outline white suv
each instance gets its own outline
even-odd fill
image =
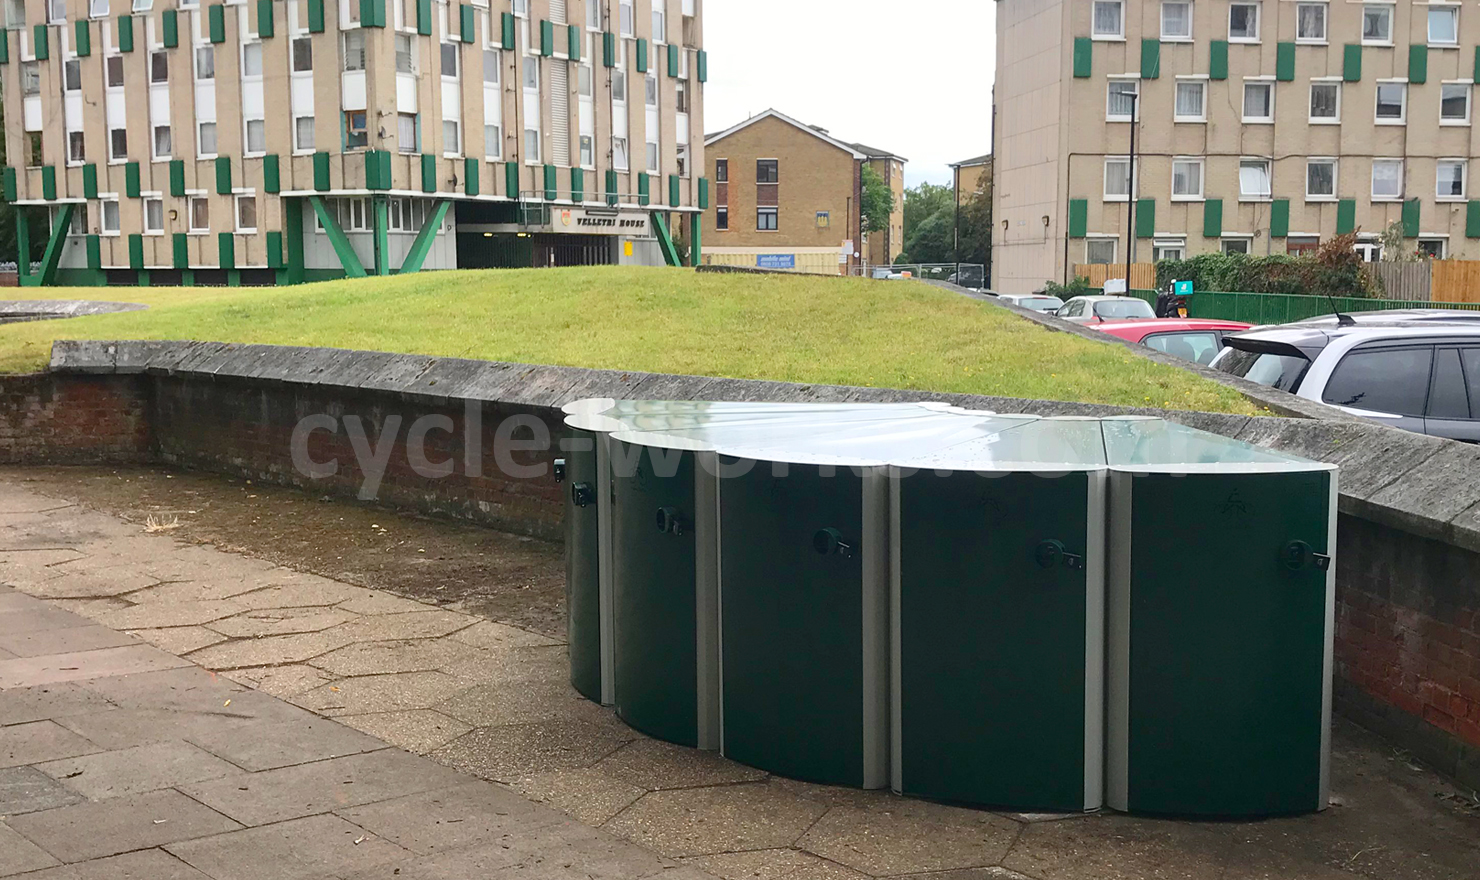
[[[1366,315],[1361,322],[1346,324],[1318,321],[1256,329],[1224,338],[1225,347],[1211,365],[1215,369],[1339,408],[1349,413],[1412,431],[1470,442],[1480,442],[1480,322],[1462,319],[1447,324],[1440,320],[1382,322]]]

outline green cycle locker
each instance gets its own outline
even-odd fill
[[[950,470],[937,457],[926,470],[895,468],[891,482],[895,555],[892,603],[894,611],[893,788],[900,793],[953,802],[1047,812],[1095,810],[1103,804],[1103,750],[1104,454],[1097,420],[1046,420],[1007,426],[987,443],[973,443]]]
[[[587,431],[573,430],[565,446],[564,473],[559,476],[565,485],[565,533],[567,624],[571,684],[582,695],[595,702],[604,702],[603,677],[600,572],[601,541],[598,508],[598,470],[597,435]]]
[[[1143,813],[1218,816],[1264,816],[1324,810],[1328,797],[1333,621],[1336,469],[1153,420],[1106,420],[1104,428],[1110,464],[1110,548],[1107,589],[1107,802],[1116,809]]]
[[[719,481],[722,710],[722,752],[733,760],[785,776],[813,782],[875,788],[887,785],[887,476],[881,467],[850,468],[794,462],[761,461],[720,455],[724,468],[744,472]]]

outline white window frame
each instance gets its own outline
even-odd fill
[[[1178,260],[1185,259],[1187,246],[1185,237],[1176,237],[1153,238],[1153,261],[1158,262],[1164,259],[1171,259]],[[1164,253],[1169,250],[1178,252],[1174,257]]]
[[[1160,12],[1160,41],[1165,42],[1193,42],[1193,17],[1194,5],[1192,0],[1162,0]],[[1168,6],[1182,6],[1186,8],[1187,33],[1169,33],[1167,29],[1167,19],[1166,14]]]
[[[243,157],[260,157],[266,155],[268,145],[265,118],[250,118],[243,120],[242,129],[243,144]],[[251,128],[254,123],[261,123],[262,141],[261,149],[254,150],[249,148],[251,135]]]
[[[1108,191],[1109,169],[1112,165],[1126,165],[1126,176],[1130,177],[1130,156],[1106,156],[1103,161],[1102,198],[1104,202],[1127,202],[1136,195],[1138,180],[1128,179],[1128,192],[1124,194],[1112,193]],[[1139,177],[1139,172],[1134,176]]]
[[[219,139],[220,135],[218,126],[216,120],[197,120],[196,125],[196,153],[197,157],[202,159],[218,157],[220,148]],[[215,139],[215,150],[208,152],[204,152],[202,148],[201,129],[205,125],[211,125]]]
[[[100,196],[99,222],[100,235],[117,237],[121,235],[121,206],[120,201],[116,194],[108,194]],[[114,224],[111,229],[108,225],[108,208],[110,204],[113,209]]]
[[[1460,44],[1460,7],[1458,3],[1446,3],[1429,1],[1424,21],[1426,32],[1427,46],[1434,48],[1458,48]],[[1451,41],[1436,40],[1433,35],[1434,13],[1447,12],[1452,16],[1455,39]]]
[[[1441,83],[1440,125],[1448,127],[1463,127],[1471,125],[1473,109],[1473,99],[1474,85],[1471,81],[1461,80],[1459,81],[1448,81]],[[1465,96],[1465,114],[1462,119],[1444,117],[1443,105],[1444,91],[1451,88],[1463,88]]]
[[[1436,202],[1462,202],[1467,200],[1468,192],[1468,160],[1462,157],[1449,157],[1436,159],[1435,190]],[[1441,181],[1438,173],[1440,168],[1447,165],[1457,165],[1461,169],[1460,180],[1461,191],[1458,195],[1439,192]]]
[[[1235,0],[1229,4],[1227,26],[1228,41],[1232,43],[1255,44],[1261,42],[1260,36],[1263,22],[1262,18],[1262,3],[1257,0]],[[1233,15],[1235,7],[1253,7],[1255,16],[1253,30],[1255,34],[1251,37],[1234,35],[1233,26]]]
[[[1298,2],[1296,9],[1296,35],[1295,40],[1296,44],[1313,45],[1328,45],[1330,26],[1330,4],[1324,0],[1318,2]],[[1322,14],[1321,21],[1322,26],[1320,36],[1300,36],[1299,31],[1301,20],[1301,11],[1306,8],[1319,8]]]
[[[1406,190],[1406,162],[1401,158],[1384,158],[1380,157],[1372,159],[1371,194],[1371,200],[1375,202],[1400,202],[1404,200],[1404,194]],[[1398,192],[1392,195],[1384,194],[1378,194],[1376,190],[1376,171],[1379,165],[1396,165],[1398,172]]]
[[[1203,157],[1191,156],[1177,156],[1172,159],[1171,188],[1171,202],[1203,202],[1206,183],[1206,164]],[[1195,165],[1198,170],[1198,185],[1195,193],[1177,193],[1176,188],[1177,171],[1179,165]]]
[[[442,121],[443,157],[457,158],[462,156],[462,145],[463,133],[460,119],[452,119],[444,117]],[[453,132],[456,140],[450,146],[447,142],[447,133],[449,124],[453,126]]]
[[[293,155],[308,155],[315,152],[317,139],[316,120],[314,114],[302,114],[292,118]],[[305,147],[299,142],[299,123],[305,119],[309,120],[309,132],[313,141],[309,146]]]
[[[502,146],[503,128],[501,124],[485,122],[484,130],[485,158],[491,161],[502,161]],[[487,132],[490,127],[494,129],[494,137],[490,139]]]
[[[1273,197],[1273,161],[1270,157],[1244,156],[1239,159],[1238,173],[1239,201],[1248,203],[1271,202]],[[1245,191],[1243,183],[1243,171],[1245,164],[1262,163],[1266,170],[1267,191],[1261,194],[1250,194]]]
[[[1093,0],[1090,7],[1091,23],[1091,35],[1093,40],[1104,41],[1125,41],[1126,12],[1124,0]],[[1098,21],[1097,12],[1101,6],[1113,6],[1118,8],[1118,29],[1114,32],[1102,32],[1097,29]]]
[[[233,199],[233,224],[235,232],[239,234],[254,234],[259,230],[261,219],[259,215],[254,217],[254,225],[250,227],[241,226],[241,209],[243,201],[249,199],[253,202],[254,215],[261,209],[257,203],[255,190],[235,193]]]
[[[1417,250],[1421,253],[1425,242],[1433,242],[1439,244],[1439,253],[1430,258],[1440,260],[1447,259],[1449,255],[1449,234],[1421,234],[1417,239]]]
[[[142,234],[146,236],[162,236],[165,232],[165,223],[164,206],[162,194],[156,192],[151,194],[141,194],[141,222]],[[151,204],[157,204],[159,211],[159,227],[151,228],[149,224],[149,210]]]
[[[1275,105],[1276,83],[1273,77],[1253,77],[1244,79],[1244,85],[1241,106],[1241,119],[1244,124],[1273,124],[1276,110]],[[1262,117],[1252,117],[1248,115],[1248,99],[1250,86],[1265,88],[1269,96],[1268,107],[1269,115]]]
[[[210,230],[210,197],[202,192],[189,194],[186,200],[186,209],[188,230],[187,235],[201,235],[208,234]],[[197,226],[195,208],[198,202],[206,205],[206,226]]]
[[[1390,2],[1363,3],[1358,35],[1362,45],[1385,46],[1393,46],[1395,10],[1395,4]],[[1385,12],[1387,27],[1387,35],[1385,39],[1369,39],[1365,32],[1365,24],[1368,12]]]
[[[1119,258],[1118,249],[1119,241],[1117,237],[1098,235],[1086,236],[1085,247],[1085,264],[1096,264],[1090,250],[1093,245],[1109,245],[1111,252],[1108,262],[1098,265],[1117,265]]]
[[[173,158],[173,133],[171,125],[167,122],[163,124],[151,124],[150,129],[150,144],[152,161],[157,162],[168,161]],[[170,151],[162,153],[158,150],[159,133],[161,129],[165,130],[170,141]]]
[[[1174,123],[1207,123],[1208,80],[1203,77],[1178,77],[1175,82],[1173,107],[1174,113]],[[1201,101],[1202,113],[1198,116],[1186,116],[1178,113],[1178,94],[1184,86],[1196,86],[1201,93]]]
[[[1343,82],[1338,78],[1311,79],[1308,100],[1308,123],[1312,125],[1340,125],[1342,116],[1342,104]],[[1336,94],[1335,115],[1330,117],[1319,117],[1314,115],[1314,94],[1317,88],[1334,88]]]
[[[1106,86],[1106,121],[1126,123],[1139,120],[1141,113],[1140,90],[1140,82],[1139,78],[1112,77],[1107,79]],[[1112,115],[1110,110],[1111,96],[1111,87],[1115,84],[1129,84],[1133,86],[1135,98],[1133,105],[1133,114],[1125,116]]]
[[[1378,80],[1374,89],[1374,124],[1380,126],[1403,126],[1407,124],[1406,114],[1408,105],[1409,89],[1407,80]],[[1381,117],[1377,115],[1381,92],[1384,86],[1397,86],[1401,88],[1402,99],[1400,105],[1401,111],[1399,118]]]
[[[1253,256],[1253,236],[1233,234],[1220,237],[1220,253],[1227,254],[1239,254],[1247,256]],[[1228,246],[1233,243],[1240,243],[1244,246],[1242,250],[1229,251]]]
[[[1339,183],[1340,163],[1336,157],[1308,157],[1305,178],[1305,201],[1310,202],[1334,202],[1339,200]],[[1332,181],[1331,194],[1320,194],[1312,193],[1310,187],[1310,167],[1317,164],[1330,165],[1332,172]]]

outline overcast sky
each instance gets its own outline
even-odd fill
[[[839,140],[864,143],[905,157],[907,184],[951,182],[948,164],[991,152],[991,93],[995,53],[994,12],[991,0],[706,0],[704,42],[710,58],[704,122],[708,133],[721,131],[771,107],[804,123],[822,126]]]

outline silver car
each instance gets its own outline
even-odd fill
[[[1147,302],[1136,297],[1108,295],[1074,296],[1055,312],[1057,316],[1074,323],[1087,324],[1101,323],[1108,320],[1153,319],[1157,317],[1151,305]]]
[[[1059,297],[1043,294],[1001,294],[996,297],[999,301],[1011,303],[1035,311],[1051,314],[1057,311],[1064,303]]]

